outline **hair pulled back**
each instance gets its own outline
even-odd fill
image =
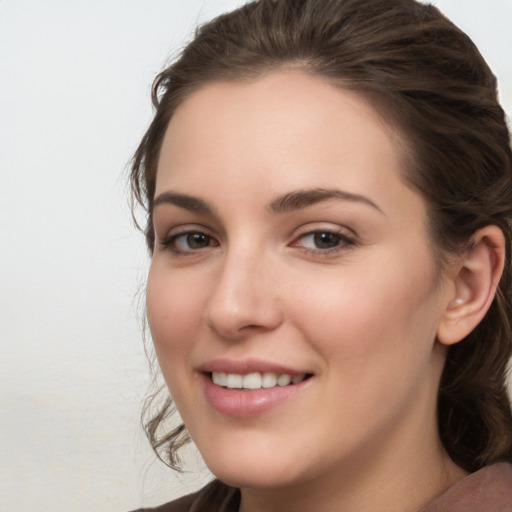
[[[438,416],[440,437],[451,458],[464,469],[473,471],[498,460],[512,461],[512,412],[506,385],[507,365],[512,354],[512,271],[511,262],[512,162],[509,134],[503,110],[498,104],[495,77],[471,40],[434,7],[411,0],[262,0],[249,3],[202,26],[177,60],[157,77],[153,86],[153,104],[157,112],[134,157],[131,174],[133,196],[147,212],[145,235],[151,253],[155,242],[152,215],[158,158],[166,128],[176,108],[194,91],[206,84],[220,80],[244,81],[285,66],[292,66],[365,95],[377,110],[396,125],[407,143],[407,166],[405,179],[420,192],[428,203],[431,233],[442,262],[444,254],[461,253],[470,236],[479,228],[492,224],[502,229],[506,239],[506,265],[496,296],[485,318],[467,338],[449,348],[438,397]],[[166,432],[164,426],[174,407],[169,397],[144,426],[153,447],[173,467],[178,467],[177,450],[189,440],[183,425]],[[146,413],[153,408],[147,403]]]

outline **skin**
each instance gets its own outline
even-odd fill
[[[416,511],[465,475],[448,457],[440,444],[436,422],[436,396],[447,347],[437,341],[441,330],[447,344],[454,342],[445,317],[459,307],[457,267],[440,273],[427,227],[426,205],[422,197],[405,183],[400,137],[361,96],[300,72],[282,70],[245,83],[212,83],[195,92],[178,107],[166,131],[159,162],[155,197],[161,198],[154,211],[156,243],[147,286],[148,319],[162,372],[188,430],[212,472],[224,482],[242,488],[242,511]],[[254,358],[306,371],[313,376],[296,396],[255,417],[239,418],[219,413],[206,400],[197,367],[218,357],[239,361]],[[275,212],[270,205],[283,195],[311,189],[340,190],[345,194]],[[169,199],[170,193],[193,196],[211,211],[188,201]],[[313,234],[326,233],[329,247],[319,247]],[[187,233],[202,233],[191,246]]]

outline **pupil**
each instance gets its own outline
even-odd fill
[[[316,233],[314,236],[314,242],[317,248],[330,248],[334,247],[338,245],[340,241],[340,236],[332,233]]]
[[[187,236],[187,242],[190,248],[195,249],[203,248],[208,246],[209,244],[209,237],[206,235],[199,233],[192,233]]]

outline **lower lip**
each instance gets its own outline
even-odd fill
[[[204,392],[208,403],[216,410],[222,414],[242,418],[247,418],[259,415],[281,404],[286,401],[294,398],[303,391],[310,379],[305,380],[298,384],[290,385],[281,387],[265,388],[253,390],[227,389],[213,383],[209,375],[202,373],[202,380]]]

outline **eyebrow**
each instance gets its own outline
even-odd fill
[[[205,201],[199,198],[185,194],[182,194],[168,191],[160,194],[156,197],[153,203],[153,209],[162,204],[171,204],[199,214],[208,215],[215,215],[215,208]]]
[[[381,213],[384,213],[375,202],[364,196],[336,189],[311,188],[313,189],[307,189],[292,191],[276,198],[270,203],[268,209],[275,214],[279,214],[302,209],[320,202],[332,199],[338,199],[365,204],[375,209]],[[203,215],[216,215],[216,209],[206,201],[197,197],[184,194],[168,191],[160,194],[156,197],[153,203],[153,209],[162,204],[170,204]]]
[[[273,213],[284,213],[304,208],[326,200],[337,199],[365,204],[375,209],[381,213],[384,213],[378,205],[368,198],[364,196],[336,189],[312,188],[314,189],[308,189],[293,191],[277,198],[270,203],[269,208]]]

